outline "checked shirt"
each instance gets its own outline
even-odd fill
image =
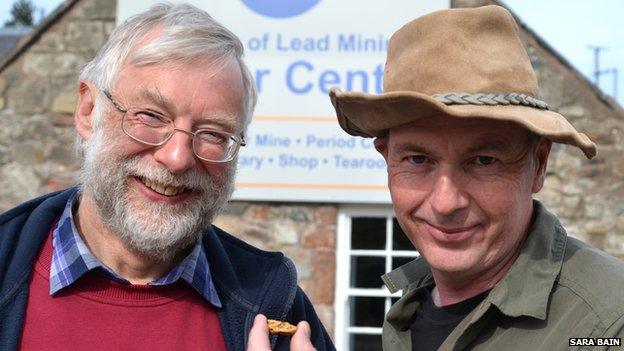
[[[94,271],[123,284],[132,284],[127,280],[121,277],[95,257],[88,248],[77,231],[73,217],[73,209],[77,199],[76,194],[68,199],[62,215],[54,227],[52,232],[53,252],[50,273],[50,294],[52,295],[75,282],[87,272]],[[200,236],[189,254],[165,276],[149,283],[149,285],[166,285],[171,284],[181,279],[191,285],[203,298],[216,307],[221,307],[221,303],[213,283],[205,250]]]

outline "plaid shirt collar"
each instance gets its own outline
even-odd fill
[[[63,212],[52,233],[53,250],[50,274],[50,295],[54,295],[62,289],[72,284],[89,271],[95,270],[116,281],[125,284],[131,284],[128,280],[124,279],[96,258],[90,251],[78,233],[73,217],[73,207],[77,198],[75,194],[68,200]],[[148,284],[156,286],[171,284],[181,279],[188,283],[210,303],[217,308],[222,306],[211,277],[210,268],[202,242],[202,238],[200,237],[189,254],[181,263],[175,266],[168,274]]]

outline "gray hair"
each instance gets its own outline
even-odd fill
[[[231,57],[236,58],[240,67],[245,95],[243,132],[247,129],[252,117],[257,98],[256,88],[251,73],[242,59],[244,48],[239,38],[204,11],[188,4],[160,3],[145,11],[129,18],[112,32],[108,40],[97,53],[96,57],[81,70],[80,79],[92,82],[100,89],[111,90],[120,67],[125,63],[143,65],[167,63],[176,64],[187,64],[199,59],[209,57],[220,63]],[[162,33],[155,39],[143,47],[134,50],[138,44],[146,35],[162,25]],[[94,121],[95,127],[102,121]]]

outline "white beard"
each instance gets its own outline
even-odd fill
[[[194,169],[181,174],[172,174],[162,165],[141,165],[140,156],[119,157],[115,155],[115,151],[120,149],[113,140],[126,136],[117,135],[111,136],[104,133],[105,126],[100,126],[84,144],[84,161],[78,176],[85,190],[92,196],[100,218],[105,225],[122,240],[127,247],[156,260],[169,262],[180,252],[195,243],[205,227],[210,224],[226,204],[233,190],[233,181],[235,173],[235,159],[219,173],[211,175]],[[170,204],[150,201],[138,192],[135,186],[131,185],[133,177],[146,178],[159,183],[191,189],[192,195],[180,204]]]

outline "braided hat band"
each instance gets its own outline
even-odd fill
[[[545,110],[549,109],[548,104],[540,100],[525,94],[513,93],[490,93],[486,94],[482,93],[471,94],[467,93],[446,93],[442,94],[436,94],[432,96],[434,99],[447,105],[487,105],[491,106],[500,105],[521,105]]]

